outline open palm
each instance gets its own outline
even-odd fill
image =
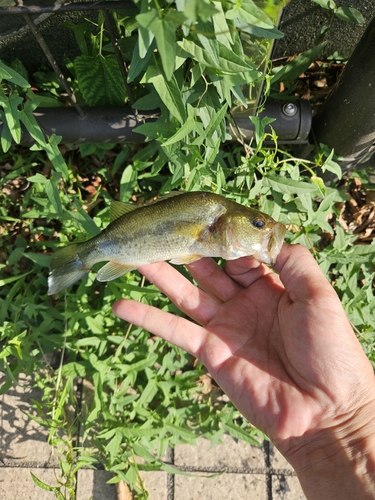
[[[293,453],[296,438],[337,425],[337,418],[349,416],[369,398],[366,381],[373,377],[373,371],[356,338],[336,294],[307,250],[302,247],[284,245],[275,266],[277,274],[250,257],[228,262],[225,271],[210,259],[203,259],[187,266],[200,288],[194,286],[176,270],[164,262],[141,267],[140,271],[172,300],[193,322],[138,302],[122,300],[113,305],[115,314],[156,334],[186,350],[201,360],[218,383],[242,413],[255,425],[266,433],[286,456]],[[354,378],[350,367],[361,367],[362,376]],[[364,380],[363,387],[358,383],[358,379]]]

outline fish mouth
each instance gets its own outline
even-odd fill
[[[280,223],[276,223],[274,227],[270,232],[268,236],[267,241],[263,242],[267,245],[267,253],[269,256],[269,264],[274,265],[276,262],[277,257],[279,254],[281,249],[284,242],[284,237],[286,229],[284,225]]]

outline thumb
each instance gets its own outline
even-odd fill
[[[318,295],[322,298],[329,296],[339,301],[337,295],[308,249],[300,245],[292,245],[284,244],[274,266],[275,271],[279,273],[279,276],[286,290],[289,294],[289,298],[293,302],[300,300],[304,302],[310,300]]]

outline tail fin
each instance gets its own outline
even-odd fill
[[[50,295],[55,294],[71,285],[85,275],[89,270],[84,265],[77,252],[79,244],[73,244],[57,250],[53,256],[51,264],[49,277],[48,280],[48,294]]]

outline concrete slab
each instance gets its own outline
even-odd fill
[[[292,471],[294,472],[292,467],[289,463],[272,443],[270,443],[269,448],[270,465],[272,469],[278,469]]]
[[[210,478],[197,476],[191,477],[175,476],[175,485],[174,500],[190,500],[194,499],[215,500],[240,500],[245,499],[267,500],[267,485],[266,476],[259,474],[224,474],[218,477]]]
[[[307,500],[303,492],[298,480],[296,476],[290,476],[280,475],[278,476],[272,476],[272,500]]]
[[[21,385],[12,388],[5,394],[0,396],[0,460],[5,464],[10,461],[18,461],[24,463],[51,463],[51,447],[47,444],[48,430],[29,418],[25,413],[31,411],[30,404],[33,399],[40,399],[40,392],[35,389],[30,389],[30,385],[26,377],[21,377],[20,381]]]
[[[18,467],[14,468],[2,467],[0,469],[0,496],[1,500],[13,500],[17,499],[21,500],[55,500],[56,498],[54,493],[42,489],[33,482],[30,472],[33,472],[37,478],[49,485],[53,486],[57,486],[55,475],[53,469],[41,468],[28,468]]]
[[[163,472],[141,472],[142,477],[146,488],[149,493],[149,500],[166,500],[168,495],[167,490],[167,473]]]
[[[77,500],[89,500],[92,496],[92,500],[117,500],[116,486],[107,484],[107,481],[113,476],[109,472],[102,470],[94,470],[82,469],[78,471],[77,480]]]
[[[175,446],[174,459],[176,466],[194,466],[217,467],[218,471],[225,467],[251,469],[265,468],[264,452],[261,446],[257,447],[238,441],[227,435],[223,435],[222,439],[222,443],[213,447],[209,440],[202,438],[198,440],[198,446],[190,445],[179,445]]]

